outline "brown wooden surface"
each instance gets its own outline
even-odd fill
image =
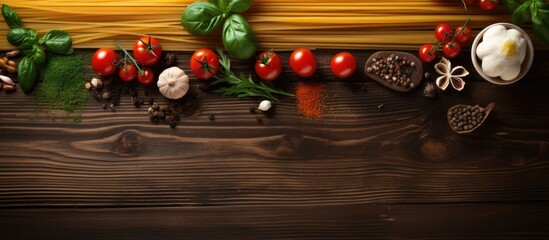
[[[316,50],[320,68],[316,78],[327,82],[327,107],[321,119],[307,119],[299,115],[294,98],[282,98],[273,116],[249,113],[249,108],[258,104],[258,99],[239,99],[198,91],[199,80],[191,79],[198,101],[196,111],[183,118],[176,129],[151,123],[147,118],[146,107],[134,108],[126,95],[115,113],[101,108],[91,97],[84,110],[81,123],[74,125],[62,120],[51,120],[59,114],[37,112],[33,99],[19,91],[13,94],[0,93],[0,239],[337,239],[549,239],[549,118],[548,101],[549,51],[536,51],[534,66],[526,78],[511,86],[497,86],[481,80],[472,66],[467,51],[451,63],[465,66],[471,73],[462,93],[449,88],[435,99],[422,97],[422,86],[409,93],[394,92],[365,77],[363,64],[373,51],[353,51],[360,67],[351,79],[338,80],[330,75],[328,61],[336,51]],[[496,108],[481,128],[469,135],[456,135],[446,123],[446,110],[457,103],[486,105],[495,101]],[[298,81],[287,67],[277,85],[292,91]],[[120,148],[121,138],[136,140],[137,144],[130,150]],[[236,71],[250,71],[251,62],[234,62]],[[189,53],[178,53],[180,64],[187,71]],[[430,82],[438,76],[430,64],[424,69],[431,73]],[[285,64],[290,53],[282,52],[282,59]],[[262,116],[264,123],[257,123],[256,116]],[[215,114],[215,122],[208,119],[210,114]],[[156,99],[166,102],[155,92]]]

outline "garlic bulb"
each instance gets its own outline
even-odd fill
[[[157,84],[160,92],[166,97],[170,99],[178,99],[184,96],[188,92],[189,88],[189,79],[183,70],[177,67],[172,67],[163,71],[159,76]]]
[[[487,75],[491,77],[501,77],[502,80],[511,80],[519,75],[521,69],[521,65],[525,58],[526,54],[526,40],[519,31],[512,29],[507,29],[501,25],[497,25],[490,28],[484,33],[483,40],[478,46],[476,50],[476,54],[482,61],[482,71]]]

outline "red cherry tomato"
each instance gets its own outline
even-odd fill
[[[465,43],[469,41],[471,37],[471,28],[468,26],[462,27],[464,26],[461,26],[457,28],[455,32],[456,36],[456,40],[460,43]]]
[[[342,79],[350,77],[355,71],[357,66],[355,58],[351,53],[347,52],[341,52],[332,57],[331,61],[330,62],[330,67],[333,74],[337,77]]]
[[[199,49],[195,51],[190,60],[190,68],[193,74],[200,79],[205,80],[212,78],[216,74],[218,73],[219,69],[219,65],[220,65],[218,57],[215,52],[210,49]]]
[[[149,85],[153,83],[154,79],[154,72],[149,68],[144,68],[143,71],[138,74],[137,78],[140,83],[144,85]]]
[[[298,76],[304,78],[311,77],[315,72],[317,68],[317,61],[314,55],[309,49],[305,48],[297,48],[291,55],[289,59],[289,64],[294,73]]]
[[[426,44],[422,46],[421,46],[419,50],[419,58],[424,62],[429,63],[433,61],[437,56],[437,54],[436,49],[432,49],[435,47],[431,44]]]
[[[444,43],[450,41],[454,36],[454,31],[450,25],[446,23],[440,23],[435,29],[435,36],[438,41]]]
[[[446,43],[443,47],[443,53],[445,57],[450,58],[454,58],[459,55],[461,50],[461,46],[458,42],[453,41]]]
[[[162,55],[162,48],[160,42],[156,39],[149,36],[147,37],[140,37],[135,43],[133,49],[133,53],[137,61],[138,62],[146,66],[151,66],[157,64],[160,59]]]
[[[99,48],[92,57],[92,67],[94,71],[98,74],[102,76],[109,76],[113,74],[117,70],[118,66],[119,59],[115,51],[109,48]]]
[[[282,71],[282,63],[280,58],[275,52],[271,51],[267,51],[261,53],[257,59],[255,65],[255,70],[258,76],[262,79],[266,81],[272,81],[278,78]]]
[[[493,10],[494,9],[498,6],[500,1],[498,0],[480,0],[479,3],[480,10],[481,9],[487,11]]]
[[[136,79],[137,75],[137,69],[135,65],[130,63],[126,63],[120,68],[119,72],[119,76],[123,82],[130,82]]]

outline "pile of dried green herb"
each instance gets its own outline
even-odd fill
[[[38,105],[46,107],[49,110],[61,110],[67,113],[66,119],[74,123],[80,122],[82,109],[88,98],[88,94],[84,88],[85,80],[84,64],[81,59],[73,55],[65,56],[49,54],[47,64],[42,75],[42,82],[36,90],[35,100]]]

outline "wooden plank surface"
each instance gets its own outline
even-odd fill
[[[37,113],[33,99],[19,91],[13,94],[0,93],[0,227],[7,239],[18,238],[18,232],[28,228],[39,229],[19,239],[31,239],[44,233],[54,239],[73,239],[81,234],[94,240],[92,231],[105,231],[122,239],[184,238],[187,232],[191,238],[221,238],[232,235],[234,239],[281,238],[337,239],[392,238],[437,238],[460,239],[460,232],[479,239],[504,238],[548,238],[548,232],[540,227],[549,223],[545,216],[549,208],[549,116],[547,95],[549,71],[549,52],[537,51],[535,64],[526,78],[511,86],[498,86],[482,81],[469,63],[467,52],[452,63],[463,65],[471,72],[464,91],[447,90],[434,99],[423,98],[421,88],[409,93],[394,92],[364,77],[363,64],[372,51],[353,51],[360,67],[351,79],[337,80],[329,74],[329,59],[337,51],[317,50],[320,71],[315,78],[327,83],[327,106],[321,119],[308,119],[299,115],[294,98],[282,98],[273,116],[249,113],[249,108],[258,104],[258,99],[239,99],[198,91],[198,79],[191,78],[197,108],[182,119],[176,129],[150,123],[145,107],[136,108],[129,103],[129,96],[124,96],[116,112],[101,109],[100,104],[90,98],[82,114],[82,122],[75,125],[62,120],[51,120],[58,114]],[[446,121],[446,110],[453,105],[460,103],[485,105],[495,101],[496,109],[482,127],[472,134],[458,135],[452,132]],[[292,92],[299,80],[286,68],[278,85]],[[380,214],[390,216],[386,207],[398,210],[398,228]],[[251,62],[237,60],[235,70],[250,71]],[[182,67],[187,71],[189,52],[177,53]],[[437,76],[431,65],[426,65],[432,82]],[[66,226],[69,232],[61,236],[51,229],[62,229]],[[290,53],[282,52],[282,59],[285,64]],[[208,119],[210,114],[215,114],[215,122]],[[449,231],[431,228],[433,224]],[[133,144],[121,146],[127,140]],[[262,116],[262,124],[255,119]],[[163,103],[158,93],[152,92]]]
[[[23,209],[0,211],[0,223],[3,228],[0,234],[1,239],[457,239],[549,239],[546,217],[549,212],[548,204],[532,203],[530,204],[462,204],[358,205],[252,207],[200,207],[133,208],[63,209]]]

